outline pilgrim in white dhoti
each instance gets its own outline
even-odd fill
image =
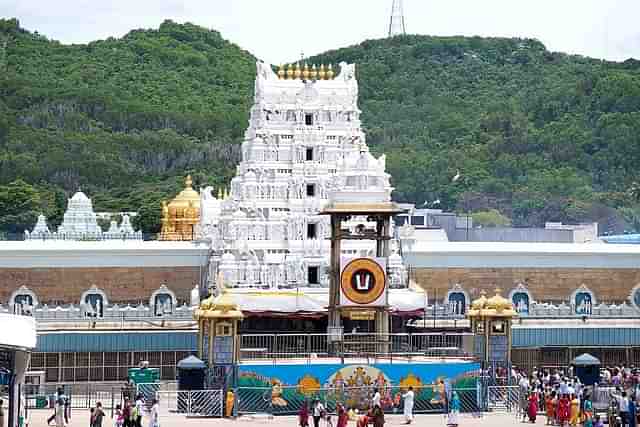
[[[412,411],[413,413],[414,399],[414,393],[412,387],[409,387],[408,391],[403,395],[404,403],[404,413],[406,424],[410,424],[413,420],[413,416]]]

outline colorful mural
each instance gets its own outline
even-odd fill
[[[446,387],[469,390],[475,393],[478,364],[470,362],[459,363],[411,363],[366,365],[362,364],[347,365],[335,364],[291,364],[239,365],[238,390],[242,411],[267,411],[279,414],[296,413],[303,404],[319,398],[331,409],[339,402],[349,408],[367,409],[376,390],[382,394],[382,404],[386,410],[401,410],[402,406],[401,394],[411,386],[416,396],[415,410],[432,411],[442,411],[445,403]]]

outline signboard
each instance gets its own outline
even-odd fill
[[[132,380],[134,384],[153,383],[159,382],[160,378],[160,372],[159,368],[128,368],[128,375]]]
[[[373,311],[361,310],[352,310],[354,311],[349,311],[348,315],[351,320],[365,320],[369,321],[375,319],[375,312]]]
[[[374,307],[387,305],[387,292],[386,263],[384,259],[378,258],[353,258],[342,260],[342,265],[340,281],[340,306],[367,306]]]

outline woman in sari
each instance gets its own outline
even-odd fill
[[[546,422],[547,425],[551,425],[555,424],[555,391],[547,392],[545,399],[545,410],[547,419]]]
[[[569,419],[570,415],[570,401],[567,395],[565,394],[558,400],[557,411],[558,424],[562,427],[568,424]]]
[[[583,427],[593,427],[593,405],[589,395],[586,395],[584,399],[583,406]]]
[[[528,402],[527,412],[529,419],[533,424],[534,422],[535,424],[537,415],[538,409],[538,393],[534,390],[530,393],[529,397]]]
[[[376,427],[384,427],[385,420],[384,417],[384,413],[382,409],[379,405],[376,405],[373,410],[372,416],[373,420],[373,426]]]
[[[571,395],[570,408],[570,423],[572,427],[577,427],[578,423],[579,423],[580,413],[580,403],[576,395]]]

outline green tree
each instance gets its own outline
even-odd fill
[[[39,214],[49,212],[51,208],[35,187],[28,184],[21,180],[17,180],[0,187],[0,211],[2,214],[0,217],[0,231],[19,234],[34,226]]]
[[[490,210],[472,213],[471,216],[473,220],[474,225],[485,227],[506,227],[511,225],[511,220],[507,217],[503,215],[495,209],[490,209]]]

